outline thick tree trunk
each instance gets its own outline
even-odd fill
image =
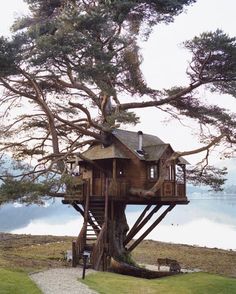
[[[108,219],[108,247],[109,255],[114,258],[122,261],[126,260],[127,255],[127,251],[124,246],[124,241],[126,236],[129,229],[129,226],[128,226],[126,217],[125,212],[126,205],[123,203],[115,202],[117,203],[111,204],[110,211]]]

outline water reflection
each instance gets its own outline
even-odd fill
[[[235,211],[236,199],[235,195],[223,198],[200,195],[195,195],[190,198],[190,203],[187,205],[177,205],[156,228],[149,234],[148,238],[150,239],[168,242],[213,247],[236,250],[236,215]],[[48,202],[46,206],[40,207],[33,205],[28,207],[16,205],[6,205],[0,208],[0,231],[6,232],[30,234],[40,234],[63,235],[77,236],[82,224],[82,217],[70,206],[62,205],[59,199],[53,202]],[[130,227],[133,224],[142,211],[143,207],[137,206],[127,206],[127,217]],[[155,218],[162,212],[160,211]]]

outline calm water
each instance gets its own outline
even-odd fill
[[[222,197],[210,196],[197,194],[190,196],[190,204],[176,206],[154,230],[149,234],[148,239],[177,243],[236,250],[236,195],[230,195]],[[5,205],[0,208],[0,231],[5,232],[34,234],[41,234],[64,235],[77,236],[82,225],[82,217],[72,207],[61,204],[60,200],[50,201],[44,206],[38,206],[34,205],[28,206],[22,206],[17,204]],[[142,206],[127,206],[127,217],[130,227],[140,214],[143,208]],[[153,220],[162,212],[160,211]]]

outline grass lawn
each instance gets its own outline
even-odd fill
[[[97,291],[101,294],[144,294],[164,293],[173,294],[227,294],[236,293],[236,279],[224,277],[218,275],[203,273],[196,273],[186,274],[158,279],[148,280],[110,273],[104,273],[100,272],[86,276],[85,280],[80,280],[82,281],[91,288]]]
[[[23,272],[19,272],[3,269],[0,268],[0,294],[40,294],[42,293],[37,287],[30,279],[27,274]]]

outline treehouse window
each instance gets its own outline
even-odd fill
[[[157,165],[150,165],[148,168],[148,179],[151,180],[156,180],[158,178],[158,174]]]
[[[166,180],[170,181],[174,181],[175,179],[175,173],[174,166],[170,166],[166,168],[165,179]]]
[[[176,170],[176,180],[178,184],[184,184],[185,180],[185,172],[184,168],[186,168],[182,165],[177,165]]]

